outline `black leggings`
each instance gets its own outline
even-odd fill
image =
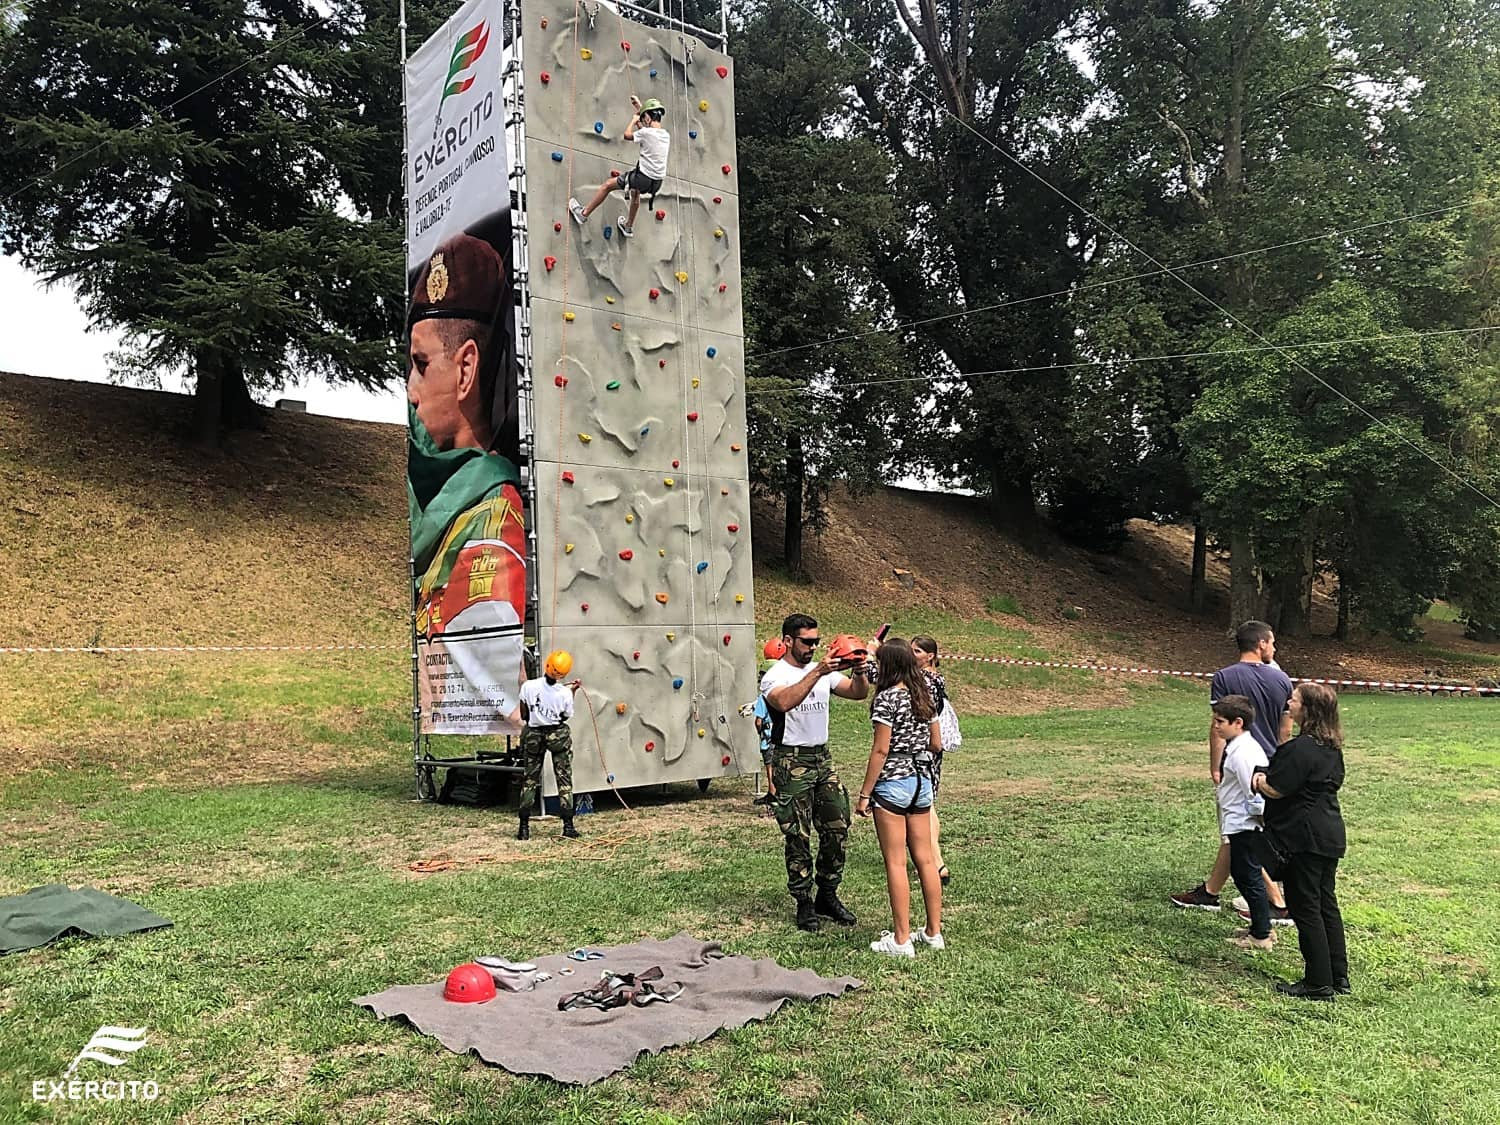
[[[1348,963],[1344,930],[1335,887],[1338,859],[1309,853],[1294,853],[1289,856],[1284,876],[1287,907],[1297,928],[1300,950],[1305,964],[1304,979],[1309,988],[1331,986],[1335,980],[1348,980]]]

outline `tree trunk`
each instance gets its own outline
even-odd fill
[[[1287,570],[1267,577],[1265,584],[1268,595],[1267,621],[1281,638],[1306,637],[1311,632],[1311,598],[1314,575],[1314,559],[1311,547],[1300,545],[1288,552],[1289,565]]]
[[[196,444],[207,447],[218,447],[224,433],[240,429],[261,429],[265,427],[262,409],[251,397],[241,366],[236,360],[225,360],[216,353],[200,353],[195,363],[197,378],[192,410],[191,437]]]
[[[1266,612],[1266,602],[1262,591],[1260,573],[1252,541],[1247,535],[1237,532],[1231,536],[1230,551],[1231,580],[1230,585],[1230,629],[1246,621],[1263,619]]]
[[[1338,608],[1337,621],[1334,636],[1338,640],[1347,642],[1350,638],[1351,626],[1351,594],[1344,576],[1340,572],[1338,591]]]
[[[1029,478],[1020,481],[1014,480],[1014,472],[996,462],[991,468],[991,516],[996,525],[1011,532],[1024,548],[1037,555],[1043,552],[1043,542],[1033,486]]]
[[[801,433],[794,427],[788,430],[787,439],[786,484],[784,498],[784,562],[789,573],[796,578],[803,574],[803,536],[805,469],[805,459]]]
[[[1201,613],[1204,609],[1207,601],[1206,576],[1207,534],[1205,525],[1200,521],[1195,521],[1190,584],[1190,608],[1195,613]]]

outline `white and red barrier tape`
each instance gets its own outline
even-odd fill
[[[1194,679],[1211,679],[1215,673],[1093,663],[1050,661],[944,653],[941,659],[1012,666],[1158,676]],[[1331,686],[1396,691],[1420,691],[1475,695],[1500,695],[1500,688],[1447,683],[1349,679],[1292,676],[1292,683],[1313,683]]]
[[[33,654],[116,654],[226,652],[246,653],[269,652],[393,651],[407,647],[399,644],[331,644],[325,645],[93,646],[89,647],[27,646],[0,647],[0,655]],[[1090,662],[1043,661],[1018,658],[945,653],[942,660],[1047,669],[1064,669],[1108,673],[1159,676],[1202,680],[1211,679],[1215,673]],[[1292,676],[1293,683],[1316,683],[1335,687],[1393,691],[1413,691],[1477,696],[1500,695],[1500,688],[1450,683]]]

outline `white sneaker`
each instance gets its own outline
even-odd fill
[[[632,238],[634,234],[633,229],[627,222],[627,216],[623,215],[618,217],[617,224],[619,230],[622,236],[626,238]]]
[[[941,932],[934,935],[928,935],[924,928],[914,931],[912,937],[913,943],[925,945],[935,950],[945,950],[945,941]]]
[[[879,941],[871,942],[869,947],[872,952],[880,953],[895,957],[914,958],[915,954],[913,943],[910,938],[905,944],[895,942],[894,933],[890,931],[883,931]]]
[[[582,225],[586,223],[588,218],[584,211],[583,206],[574,198],[570,197],[568,204],[568,208],[572,216],[578,224]]]
[[[1231,905],[1231,909],[1237,912],[1248,913],[1249,909],[1247,900],[1242,896],[1237,896],[1233,901]]]

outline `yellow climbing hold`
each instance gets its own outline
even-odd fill
[[[745,600],[745,596],[742,594],[735,594],[735,604],[743,604]]]
[[[714,237],[717,239],[722,239],[725,233],[722,228],[716,228],[714,232]]]
[[[575,314],[571,311],[565,311],[564,316],[565,322],[573,322],[575,319]]]
[[[687,283],[689,275],[684,271],[677,271],[675,276],[679,283]]]
[[[669,599],[669,595],[666,593],[657,593],[655,596],[657,602],[664,605],[668,603]]]
[[[673,487],[675,483],[674,478],[670,477],[664,477],[664,485],[667,487]]]
[[[571,543],[565,543],[565,554],[571,554],[575,548],[575,544]]]
[[[676,634],[673,632],[669,632],[665,634],[668,641],[671,642],[675,641]]]
[[[580,49],[580,58],[585,61],[592,59],[592,51],[587,48]]]
[[[578,435],[580,442],[587,444],[591,442],[593,438],[589,434],[580,432]]]
[[[700,111],[707,111],[709,107],[709,103],[706,99],[704,100],[700,100],[698,107]]]
[[[696,377],[692,378],[692,387],[695,389],[699,388],[700,384],[700,379]]]
[[[625,516],[625,522],[628,524],[633,524],[635,517],[633,513],[627,513]]]
[[[699,727],[697,733],[698,737],[702,738],[706,737],[706,729]]]
[[[611,305],[615,303],[616,299],[612,296],[606,296],[606,303]]]
[[[664,549],[659,549],[659,557],[665,557],[666,553]]]

